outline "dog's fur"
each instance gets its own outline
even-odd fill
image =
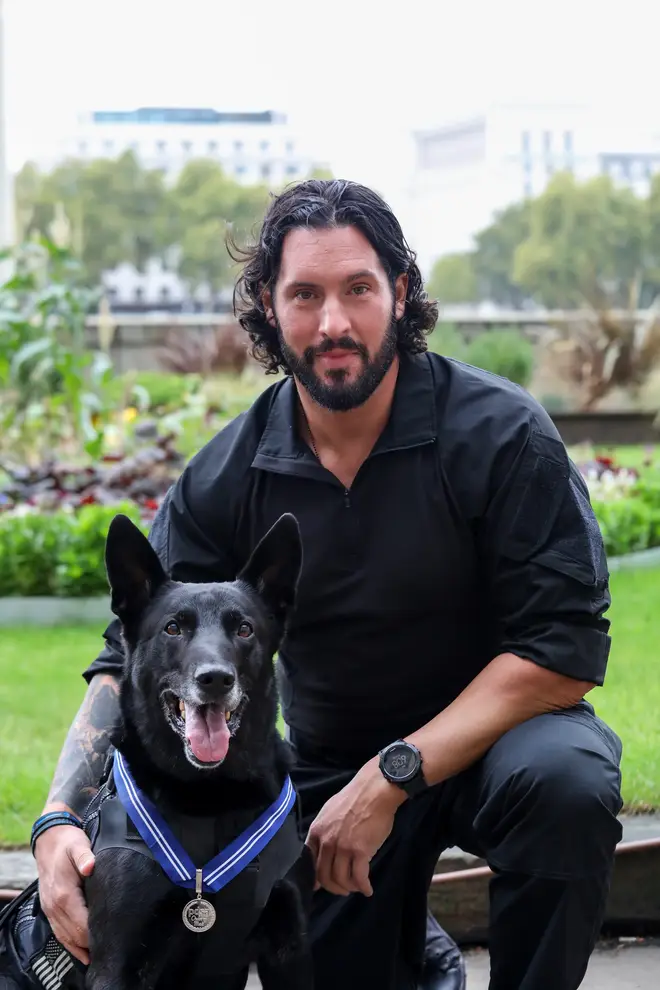
[[[293,603],[303,555],[296,518],[283,515],[263,539],[234,583],[188,584],[170,581],[148,539],[124,516],[117,516],[110,526],[106,548],[106,566],[112,593],[112,607],[122,624],[126,656],[120,695],[121,722],[112,741],[126,757],[136,783],[158,807],[166,821],[169,813],[216,818],[247,811],[255,819],[278,796],[289,768],[289,751],[276,730],[277,698],[272,662]],[[86,886],[89,914],[91,964],[86,978],[89,990],[128,990],[137,986],[157,990],[182,990],[208,985],[195,978],[196,958],[205,935],[187,931],[181,919],[182,906],[195,894],[172,883],[153,860],[119,849],[102,850]],[[310,955],[306,937],[306,919],[313,886],[313,868],[307,849],[283,881],[276,884],[248,944],[265,989],[310,990],[312,983]],[[231,738],[227,755],[221,763],[202,763],[194,757],[176,717],[176,698],[196,705],[216,703],[235,713],[229,722]],[[218,959],[219,976],[213,987],[243,988],[245,973],[230,974]],[[216,925],[223,926],[221,899],[205,894],[218,910]]]

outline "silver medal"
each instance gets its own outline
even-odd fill
[[[212,928],[216,920],[216,911],[212,904],[202,897],[202,870],[197,869],[196,874],[196,898],[188,902],[183,908],[182,917],[185,925],[190,931],[202,933]]]

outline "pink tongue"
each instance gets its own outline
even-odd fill
[[[197,706],[186,705],[186,736],[195,757],[201,762],[218,762],[224,760],[229,749],[230,734],[224,711],[219,705],[207,705],[202,708]]]

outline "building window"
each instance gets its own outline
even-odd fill
[[[288,154],[293,154],[294,150],[294,142],[292,141],[287,141],[285,146],[287,155]]]
[[[544,146],[544,151],[546,155],[550,155],[552,148],[552,135],[550,131],[544,131],[544,138],[543,142]]]
[[[85,156],[87,152],[87,142],[81,141],[78,146],[78,151],[81,156]]]
[[[567,155],[573,155],[573,132],[569,130],[565,130],[563,138],[564,138],[564,150]]]
[[[242,176],[246,174],[247,170],[246,166],[244,165],[238,165],[235,169],[235,175],[238,176]]]
[[[135,302],[140,305],[143,301],[144,291],[142,287],[139,286],[135,288]]]
[[[216,154],[218,150],[218,141],[208,141],[208,150],[209,154]]]
[[[286,174],[293,176],[298,174],[298,166],[294,164],[290,164],[286,166]]]
[[[161,140],[156,142],[156,149],[159,154],[163,154],[166,152],[167,146],[166,141]]]
[[[270,146],[269,141],[265,140],[263,140],[260,144],[260,148],[263,153],[264,151],[264,153],[268,151]]]
[[[114,147],[114,142],[111,140],[106,140],[103,145],[105,154],[112,154]]]
[[[192,142],[190,141],[183,141],[182,144],[182,149],[185,155],[186,154],[190,154],[192,151]]]
[[[521,145],[522,151],[525,156],[529,156],[531,149],[531,145],[530,132],[526,130],[521,133]]]
[[[162,286],[160,290],[160,301],[165,304],[169,303],[170,299],[170,289],[166,286]]]
[[[270,164],[262,164],[260,170],[262,178],[266,180],[270,178],[271,173],[271,169]]]
[[[242,141],[235,141],[234,144],[234,149],[235,153],[239,154],[243,151],[244,145]]]

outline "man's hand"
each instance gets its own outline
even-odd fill
[[[93,872],[94,860],[89,840],[82,830],[74,826],[60,825],[47,830],[36,840],[35,853],[39,878],[39,896],[42,907],[49,921],[55,936],[69,952],[85,965],[89,964],[89,948],[87,922],[88,913],[82,890],[82,879]]]
[[[325,804],[310,827],[306,842],[314,857],[316,866],[316,889],[323,888],[331,893],[345,896],[352,892],[360,892],[369,897],[373,893],[369,877],[370,861],[389,835],[393,827],[396,810],[405,801],[405,794],[383,778],[376,761],[371,761],[358,772],[354,779]]]

